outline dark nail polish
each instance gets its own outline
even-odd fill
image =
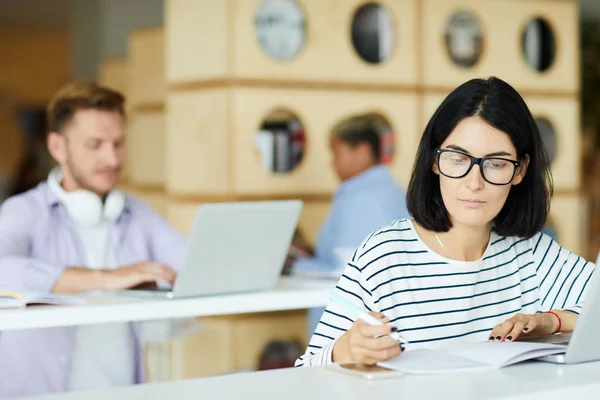
[[[401,343],[400,346],[400,348],[403,353],[405,350],[404,345],[403,347]]]
[[[489,338],[490,342],[492,340],[494,340],[494,338],[495,337],[491,336]]]
[[[526,332],[530,329],[528,328],[524,328],[523,331]]]
[[[496,336],[496,340],[500,340],[501,338],[501,336]]]
[[[396,332],[399,330],[395,327],[392,327],[391,330],[392,332]]]
[[[507,336],[507,338],[506,339],[510,341],[512,340],[512,336]]]

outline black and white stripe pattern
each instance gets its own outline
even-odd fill
[[[486,341],[493,327],[518,312],[530,314],[553,309],[561,309],[580,313],[586,288],[594,270],[594,265],[562,248],[548,236],[540,233],[529,239],[513,237],[501,237],[492,232],[488,247],[480,260],[472,262],[459,262],[444,258],[430,250],[417,235],[411,220],[403,219],[370,235],[360,246],[349,263],[335,288],[336,292],[365,310],[383,312],[410,343],[413,348],[434,346],[459,341]],[[330,362],[334,341],[353,325],[353,318],[346,310],[331,302],[327,307],[304,355],[297,360],[296,366],[320,365]]]

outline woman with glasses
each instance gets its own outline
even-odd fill
[[[442,103],[431,118],[422,136],[407,194],[407,203],[412,219],[399,220],[369,235],[357,249],[336,286],[335,293],[384,323],[378,326],[363,322],[342,302],[331,302],[327,307],[304,355],[297,360],[296,366],[318,365],[333,362],[355,361],[371,364],[397,356],[403,349],[401,344],[388,335],[397,330],[412,348],[435,346],[467,341],[512,341],[527,336],[538,336],[573,331],[595,265],[563,248],[551,238],[541,232],[548,214],[553,188],[548,162],[537,125],[522,97],[507,83],[497,78],[470,80],[453,91]]]

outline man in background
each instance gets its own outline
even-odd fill
[[[366,115],[351,118],[342,122],[333,129],[330,145],[333,155],[333,164],[341,183],[333,198],[327,218],[318,235],[313,257],[297,257],[291,267],[291,274],[320,274],[339,277],[354,251],[370,233],[387,225],[395,220],[410,217],[406,205],[406,195],[403,189],[396,184],[387,166],[381,163],[382,156],[381,133],[373,116]],[[309,310],[309,338],[321,316],[323,308]]]
[[[36,292],[73,293],[94,290],[118,290],[154,282],[173,282],[184,257],[186,240],[146,205],[116,189],[120,170],[124,162],[125,130],[124,97],[119,93],[92,83],[75,82],[66,86],[55,95],[48,107],[48,150],[59,166],[50,173],[47,180],[31,190],[5,200],[0,209],[0,289]],[[139,327],[131,322],[102,325],[0,332],[0,397],[39,395],[75,390],[86,390],[139,383],[144,381]]]

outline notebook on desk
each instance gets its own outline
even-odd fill
[[[528,360],[535,360],[565,364],[574,364],[592,361],[600,361],[600,348],[597,344],[596,336],[600,329],[600,282],[595,272],[588,285],[589,290],[586,295],[583,310],[572,333],[538,338],[529,338],[525,335],[517,342],[496,342],[466,343],[458,345],[445,346],[435,349],[420,349],[408,350],[399,356],[378,364],[384,367],[414,374],[439,373],[477,369],[502,368],[520,362]]]
[[[421,348],[412,350],[408,349],[399,356],[377,364],[383,367],[411,374],[431,374],[502,368],[520,362],[545,356],[564,353],[566,349],[565,345],[537,343],[513,342],[482,342],[478,343],[467,343],[432,349]]]
[[[205,204],[199,207],[189,241],[184,261],[173,287],[137,288],[118,292],[130,296],[173,299],[178,298],[256,291],[274,288],[279,281],[285,258],[293,236],[303,204],[301,200],[283,200],[279,201],[269,201],[214,203]]]
[[[38,293],[26,292],[4,291],[0,290],[0,309],[19,308],[26,307],[32,305],[81,305],[85,303],[83,299],[74,296],[54,294],[55,293]]]

